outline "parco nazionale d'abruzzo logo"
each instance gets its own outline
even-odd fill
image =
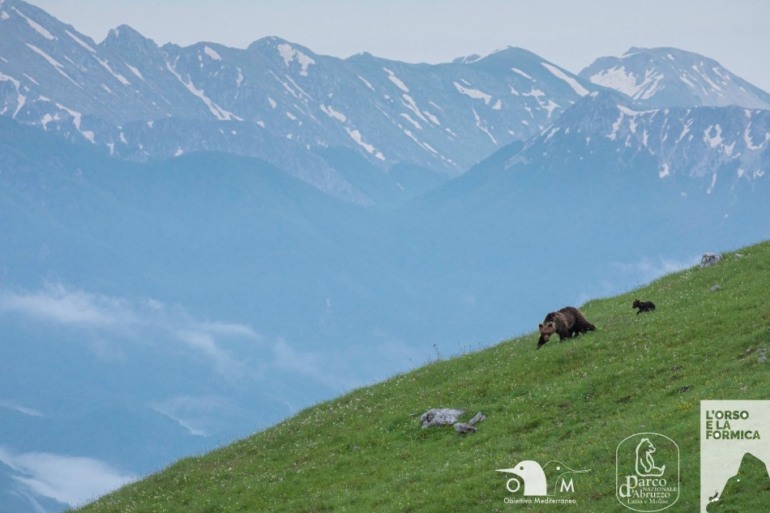
[[[657,512],[671,507],[679,499],[679,468],[680,458],[678,445],[669,437],[656,433],[638,433],[624,439],[618,446],[616,452],[616,495],[621,504],[632,510],[642,512]]]

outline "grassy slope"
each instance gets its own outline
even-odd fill
[[[679,444],[681,455],[681,498],[670,511],[696,511],[699,498],[699,421],[701,399],[770,399],[770,362],[760,362],[761,350],[770,350],[770,242],[727,255],[719,265],[706,269],[695,268],[662,278],[639,290],[621,296],[593,301],[581,308],[599,330],[561,344],[555,339],[535,352],[536,334],[504,342],[490,349],[433,364],[308,409],[277,426],[209,454],[187,459],[84,508],[82,512],[274,512],[543,511],[544,505],[505,505],[505,476],[494,471],[527,459],[543,462],[555,459],[591,471],[575,480],[575,497],[583,507],[546,506],[548,511],[627,511],[615,499],[615,451],[619,442],[633,433],[649,431],[665,434]],[[475,435],[457,436],[451,428],[419,429],[418,415],[431,407],[465,408],[468,418],[480,410],[488,416]],[[657,302],[657,312],[637,316],[630,306],[635,296]]]

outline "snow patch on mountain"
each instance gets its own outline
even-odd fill
[[[346,127],[345,129],[349,136],[360,146],[368,153],[374,156],[380,160],[385,160],[384,155],[380,152],[372,145],[365,142],[361,133],[359,130]]]
[[[98,63],[111,75],[115,78],[122,84],[130,87],[131,83],[126,77],[112,69],[107,61],[99,58],[95,57]]]
[[[359,75],[356,77],[363,82],[369,90],[374,91],[375,91],[374,86],[367,80],[363,77]]]
[[[25,105],[26,104],[27,96],[21,92],[21,83],[17,80],[0,72],[0,82],[10,82],[14,87],[17,92],[16,101],[16,105],[13,114],[11,114],[11,118],[17,116],[18,114]],[[0,110],[0,115],[5,115],[6,111],[9,110],[10,105],[7,105],[4,109]]]
[[[56,106],[60,109],[64,111],[72,118],[72,123],[79,133],[80,132],[85,139],[92,143],[95,143],[95,134],[93,131],[87,130],[82,129],[82,113],[75,111],[64,106],[56,102]]]
[[[617,90],[625,94],[634,99],[647,99],[653,96],[657,91],[664,76],[651,70],[646,70],[642,78],[637,77],[634,73],[626,70],[624,65],[604,70],[590,77],[591,82],[602,86]]]
[[[67,76],[63,71],[64,65],[52,57],[44,51],[36,46],[30,43],[26,43],[27,47],[47,61],[49,64],[55,68],[61,73]]]
[[[418,107],[416,102],[413,97],[405,93],[402,96],[402,101],[404,105],[422,120],[427,123],[429,122],[423,113]]]
[[[489,105],[493,96],[480,90],[464,86],[455,81],[453,84],[456,89],[459,93],[467,96],[473,99],[477,100],[481,100],[487,105]]]
[[[551,64],[546,62],[540,63],[550,72],[556,77],[562,80],[568,84],[580,97],[586,96],[591,93],[584,87],[574,78],[569,76],[557,67]]]
[[[179,73],[168,63],[166,63],[166,67],[188,91],[201,100],[208,108],[212,115],[214,115],[219,121],[235,120],[242,121],[242,119],[234,114],[222,108],[209,98],[202,89],[198,89],[190,79],[186,79]]]
[[[95,54],[96,50],[90,45],[81,38],[74,34],[70,31],[66,29],[65,33],[80,46],[90,52]]]
[[[14,6],[13,10],[26,21],[30,28],[49,41],[53,41],[57,38],[41,25],[25,15],[16,8]]]
[[[690,127],[692,126],[693,122],[694,121],[690,119],[683,125],[682,130],[679,136],[676,140],[677,144],[683,141],[687,135],[690,131]]]
[[[218,52],[217,52],[209,46],[208,45],[204,46],[204,51],[205,55],[206,55],[213,60],[217,61],[221,61],[222,59]]]
[[[423,129],[421,125],[408,114],[406,113],[401,113],[401,116],[410,123],[416,128],[420,130],[422,130]]]
[[[478,113],[476,109],[472,109],[473,111],[474,117],[476,121],[476,127],[484,133],[489,137],[493,144],[497,145],[498,142],[494,135],[486,124],[483,119]]]
[[[1,72],[0,73],[0,81],[6,81],[10,82],[14,85],[17,90],[17,92],[20,87],[20,82],[16,79],[10,76],[6,75]]]
[[[704,132],[704,136],[703,140],[712,148],[715,148],[721,145],[724,141],[722,137],[722,130],[721,126],[717,124],[718,125],[710,125]]]
[[[315,64],[316,61],[304,53],[287,43],[282,43],[277,46],[278,51],[283,60],[285,65],[288,67],[294,62],[298,63],[300,67],[300,76],[308,76],[308,72],[309,66]]]
[[[534,98],[538,103],[541,109],[546,110],[548,118],[551,118],[556,109],[560,107],[553,99],[548,97],[544,91],[533,87],[528,93],[521,93],[521,96],[530,97]]]
[[[323,104],[320,107],[322,111],[330,117],[338,121],[343,123],[347,121],[347,117],[342,113],[337,111],[331,107]]]
[[[764,140],[757,144],[755,143],[751,134],[752,125],[748,124],[744,131],[744,141],[746,145],[747,149],[754,150],[759,150],[766,146],[770,138],[770,133],[764,133]]]
[[[404,93],[408,94],[410,91],[404,82],[397,76],[396,76],[395,72],[387,68],[382,68],[387,74],[389,79],[394,85]]]
[[[514,67],[510,70],[517,74],[529,80],[533,80],[532,76],[531,76],[525,72],[520,69]]]
[[[127,68],[138,78],[144,81],[144,78],[141,72],[135,67],[128,64],[126,64]]]

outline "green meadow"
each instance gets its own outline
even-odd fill
[[[628,512],[616,499],[616,448],[627,436],[644,432],[661,433],[677,443],[680,451],[680,498],[670,512],[697,512],[700,493],[700,401],[706,399],[770,399],[770,364],[763,355],[770,350],[770,242],[727,253],[719,264],[703,269],[698,266],[664,277],[634,291],[577,305],[598,330],[560,342],[557,335],[536,351],[537,332],[451,359],[436,362],[312,407],[271,428],[207,454],[186,459],[77,510],[82,513],[389,512]],[[574,476],[574,490],[559,495],[577,504],[525,504],[521,493],[506,490],[507,474],[495,472],[525,460],[563,462],[573,468],[591,471]],[[464,421],[480,411],[487,415],[474,434],[458,435],[451,426],[421,429],[418,417],[428,409],[441,407],[465,409]],[[657,311],[638,315],[631,307],[634,298],[655,301]],[[770,506],[748,498],[741,509],[718,509],[722,511],[765,512]],[[532,319],[533,331],[541,319]]]

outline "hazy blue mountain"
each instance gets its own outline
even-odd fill
[[[747,241],[761,241],[769,236],[770,216],[766,208],[770,185],[765,173],[770,155],[770,112],[732,107],[641,111],[620,94],[604,93],[589,96],[564,113],[553,125],[525,143],[504,148],[457,179],[410,203],[404,210],[413,230],[422,230],[420,237],[430,237],[441,251],[430,262],[443,261],[446,282],[435,279],[436,287],[429,295],[458,307],[466,297],[481,307],[470,318],[457,315],[458,323],[503,332],[506,323],[525,325],[548,301],[555,308],[637,285],[646,276],[694,262],[702,252],[739,247]]]
[[[179,457],[211,447],[273,423],[307,404],[410,364],[399,360],[413,349],[396,345],[389,348],[372,341],[378,322],[393,325],[403,279],[382,264],[394,237],[384,236],[375,212],[335,199],[257,159],[221,154],[197,154],[149,164],[124,162],[97,154],[89,144],[71,145],[50,134],[0,118],[0,203],[3,252],[0,258],[0,323],[3,327],[0,413],[5,419],[0,455],[13,486],[4,490],[27,505],[13,511],[29,511],[29,496],[69,501],[46,488],[44,469],[23,466],[41,452],[60,465],[73,466],[68,457],[90,458],[71,472],[87,482],[95,480],[94,465],[109,465],[116,480],[154,470]],[[383,281],[377,289],[371,288],[372,275]],[[349,339],[350,332],[362,335],[358,341]]]
[[[620,57],[601,57],[580,72],[579,76],[595,84],[620,91],[647,108],[709,106],[739,106],[755,109],[770,109],[770,94],[738,77],[712,59],[693,53],[673,48],[632,48]]]
[[[344,60],[315,54],[309,49],[273,36],[257,41],[245,49],[228,48],[214,43],[200,43],[184,48],[171,44],[160,47],[128,26],[119,26],[100,44],[21,0],[4,0],[0,52],[7,58],[0,62],[0,113],[20,122],[64,134],[72,140],[84,139],[113,155],[140,160],[171,157],[194,151],[222,151],[261,158],[325,191],[357,203],[378,202],[361,191],[372,188],[366,177],[339,172],[339,167],[319,158],[311,150],[342,147],[357,152],[383,172],[404,163],[447,176],[457,175],[501,145],[533,135],[556,118],[565,109],[592,90],[591,84],[523,49],[509,48],[483,58],[470,58],[440,65],[406,64],[362,54]]]
[[[219,153],[197,153],[150,163],[126,162],[103,154],[87,142],[76,143],[0,118],[0,204],[4,251],[0,256],[0,316],[4,337],[0,355],[5,427],[0,456],[11,494],[19,500],[73,500],[41,487],[42,470],[21,465],[38,453],[72,468],[71,455],[87,458],[81,472],[106,464],[115,483],[149,471],[182,455],[209,448],[275,422],[305,405],[438,357],[476,348],[534,328],[546,311],[634,286],[665,271],[694,263],[702,252],[730,248],[770,236],[767,210],[768,112],[729,107],[641,111],[611,93],[585,97],[537,137],[503,148],[464,175],[394,210],[367,208],[334,198],[259,159]]]
[[[769,237],[766,204],[770,112],[733,107],[641,110],[618,93],[585,96],[538,136],[502,148],[462,176],[394,210],[365,208],[330,196],[260,160],[221,153],[197,153],[150,163],[127,162],[104,155],[88,143],[70,144],[53,135],[0,118],[0,183],[4,241],[13,250],[0,255],[0,317],[7,340],[2,348],[4,403],[14,417],[3,443],[11,463],[35,450],[56,456],[77,454],[111,466],[117,479],[147,472],[164,462],[269,425],[306,404],[435,358],[473,349],[534,328],[546,311],[635,286],[665,271],[693,264],[703,252],[732,248]]]

